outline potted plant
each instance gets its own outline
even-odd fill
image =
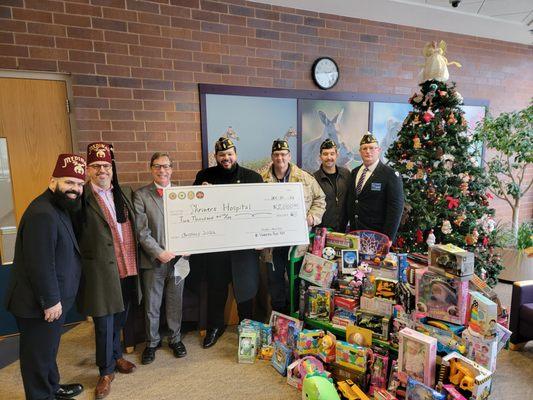
[[[533,101],[529,106],[522,110],[509,113],[501,113],[498,117],[494,118],[489,114],[476,126],[475,140],[484,143],[489,153],[489,159],[486,163],[486,169],[491,181],[490,190],[497,197],[507,202],[512,210],[511,231],[512,235],[511,246],[506,246],[501,250],[503,269],[499,279],[514,281],[533,278],[533,272],[531,267],[532,259],[524,256],[523,251],[524,237],[529,238],[531,234],[527,235],[531,228],[531,223],[526,223],[519,227],[520,204],[522,199],[532,186],[533,180],[527,178],[526,172],[533,161]],[[523,238],[520,247],[518,238]]]

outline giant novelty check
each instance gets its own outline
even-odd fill
[[[172,187],[164,190],[164,206],[166,241],[166,249],[179,254],[191,254],[305,244],[309,244],[309,239],[302,183],[284,183],[268,184],[259,184],[213,185]]]

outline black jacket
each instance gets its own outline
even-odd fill
[[[398,173],[391,168],[380,161],[362,189],[359,195],[356,194],[356,181],[357,173],[361,166],[352,170],[351,175],[350,187],[348,201],[348,212],[351,230],[373,230],[387,235],[391,241],[394,241],[400,222],[403,209],[404,199],[402,180]]]
[[[259,283],[259,258],[256,250],[251,249],[226,252],[230,257],[231,261],[232,279],[235,297],[238,303],[246,301],[255,297]],[[200,185],[205,182],[212,184],[232,184],[263,183],[263,179],[257,172],[240,166],[236,163],[236,167],[230,171],[225,170],[221,167],[217,166],[212,167],[199,171],[196,177],[194,185]],[[206,254],[198,254],[191,256],[191,274],[189,280],[198,280],[197,272],[192,269],[204,268],[207,266],[217,265],[220,261],[220,257],[221,253],[208,253]],[[236,195],[238,195],[238,186],[236,189]]]
[[[6,308],[16,316],[24,318],[43,318],[44,310],[51,307],[61,301],[64,314],[70,309],[75,299],[79,284],[81,271],[81,260],[78,246],[69,215],[54,204],[52,192],[48,188],[45,192],[32,201],[24,213],[20,222],[16,239],[14,263],[6,296]]]
[[[336,187],[330,179],[320,167],[313,175],[326,195],[326,210],[322,218],[321,226],[330,228],[337,232],[345,232],[348,220],[346,203],[350,182],[350,171],[346,168],[337,166]]]

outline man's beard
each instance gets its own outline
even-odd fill
[[[74,191],[68,190],[70,191],[62,192],[57,186],[53,192],[53,200],[56,205],[60,208],[66,211],[71,212],[78,212],[81,208],[81,201],[80,194]],[[76,199],[70,198],[66,195],[70,193],[77,195]]]

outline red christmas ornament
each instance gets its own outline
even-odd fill
[[[486,236],[484,236],[482,240],[482,243],[484,247],[488,246],[489,242],[489,238]]]
[[[423,122],[429,123],[434,117],[434,113],[432,111],[428,110],[423,114],[422,119],[425,121]]]
[[[397,238],[396,242],[396,246],[400,248],[403,248],[405,243],[405,239],[401,236]]]
[[[448,203],[448,209],[453,209],[458,207],[459,205],[459,199],[453,198],[452,196],[448,196],[447,195],[446,200]]]
[[[422,243],[423,241],[423,234],[421,230],[419,229],[417,229],[416,234],[416,242],[418,243]]]

